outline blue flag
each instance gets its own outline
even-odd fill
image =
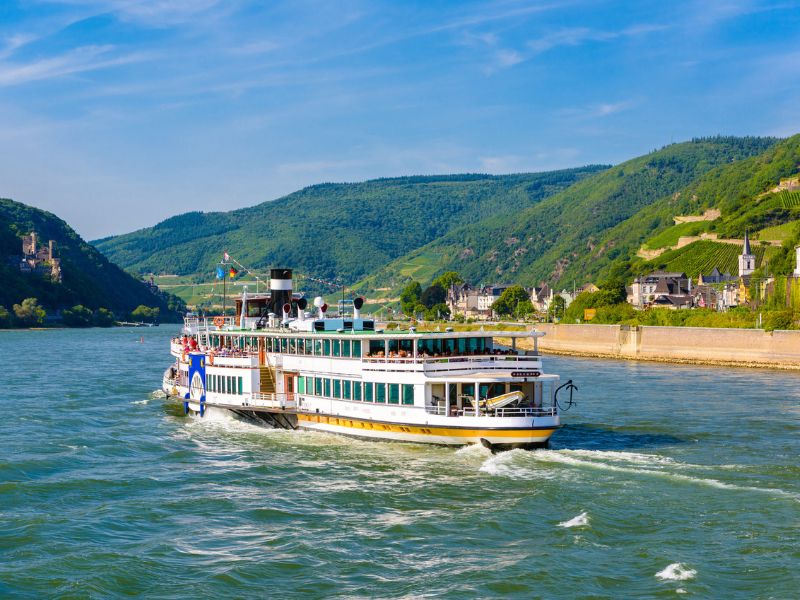
[[[217,266],[216,271],[216,275],[217,279],[223,279],[225,275],[225,272],[222,266]]]

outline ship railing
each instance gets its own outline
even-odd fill
[[[489,409],[481,408],[478,412],[473,408],[464,408],[450,407],[449,412],[446,406],[440,405],[434,406],[426,406],[426,412],[434,415],[459,417],[462,416],[472,416],[495,417],[505,418],[512,417],[550,417],[558,415],[556,407],[506,407],[495,409]]]
[[[381,356],[364,356],[363,361],[367,363],[423,364],[427,366],[432,365],[459,363],[511,363],[536,361],[540,358],[538,353],[527,353],[529,354],[494,355],[496,354],[475,355],[463,356],[465,355],[451,356],[418,356],[417,358],[392,356],[387,357]]]
[[[244,401],[243,406],[249,406],[282,409],[292,409],[297,407],[297,400],[294,393],[266,393],[254,392]]]

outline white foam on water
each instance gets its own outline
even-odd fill
[[[479,458],[484,458],[491,455],[491,451],[480,444],[469,444],[459,448],[455,451],[455,455],[470,458],[474,457]]]
[[[603,459],[615,462],[624,462],[650,466],[677,465],[684,466],[684,463],[680,463],[669,457],[664,456],[620,451],[611,451],[568,449],[559,451],[567,454],[577,456],[595,459]]]
[[[167,397],[166,393],[162,390],[161,389],[157,389],[150,393],[149,397],[152,399],[160,399],[165,398]]]
[[[692,579],[696,576],[697,572],[696,570],[690,568],[682,563],[672,563],[654,575],[655,577],[665,581],[683,581]]]
[[[634,474],[642,474],[660,477],[713,487],[720,489],[754,492],[789,498],[800,503],[800,495],[777,488],[765,488],[727,483],[711,478],[696,477],[660,469],[654,469],[630,467],[597,460],[585,460],[572,456],[572,452],[567,450],[538,450],[530,454],[536,461],[565,464],[572,466],[598,469],[615,472]]]
[[[583,512],[569,520],[557,524],[559,527],[568,528],[588,526],[589,522],[589,517],[587,512]]]
[[[515,464],[519,452],[525,454],[525,450],[516,449],[492,455],[491,452],[489,457],[484,460],[478,471],[493,475],[500,475],[512,478],[521,478],[530,475],[530,470]]]

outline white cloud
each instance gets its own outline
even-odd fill
[[[633,99],[630,99],[617,102],[610,102],[594,104],[581,107],[571,107],[560,109],[555,113],[559,116],[571,119],[593,119],[607,117],[625,111],[629,110],[637,106],[638,101]]]
[[[148,59],[144,54],[134,54],[119,56],[111,56],[114,47],[109,45],[102,46],[82,46],[58,56],[33,61],[26,63],[18,63],[0,62],[0,86],[13,86],[40,80],[44,80],[136,62]]]

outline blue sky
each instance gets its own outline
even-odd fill
[[[3,0],[0,4],[0,195],[54,211],[88,239],[130,231],[187,210],[228,210],[272,199],[310,184],[409,174],[536,171],[595,163],[617,163],[674,141],[714,134],[792,135],[800,130],[800,0],[754,2],[746,0],[645,2],[551,1],[446,2],[179,0]]]

